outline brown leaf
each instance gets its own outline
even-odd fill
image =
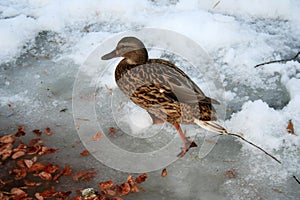
[[[39,182],[36,182],[28,180],[24,180],[24,184],[27,186],[39,186],[43,183]]]
[[[162,171],[161,176],[163,177],[167,176],[167,171],[165,167]]]
[[[57,149],[49,148],[45,146],[42,146],[40,151],[38,153],[39,156],[41,156],[45,154],[50,154],[55,152],[59,150]]]
[[[69,166],[65,166],[63,170],[64,171],[63,175],[65,176],[69,176],[72,172],[72,170]]]
[[[14,141],[13,135],[5,135],[1,137],[0,138],[0,143],[14,143],[15,139]]]
[[[52,180],[52,175],[49,173],[44,171],[39,173],[39,177],[43,179],[44,180]]]
[[[11,194],[15,196],[14,199],[19,199],[26,197],[27,195],[22,189],[18,188],[12,188],[10,192]],[[17,198],[16,197],[17,195]]]
[[[27,168],[31,168],[34,163],[33,160],[28,159],[24,159],[23,161],[25,165]]]
[[[103,132],[99,131],[93,136],[93,140],[96,141],[100,140],[102,137],[102,133]]]
[[[31,132],[35,133],[37,136],[41,136],[42,135],[42,131],[41,131],[37,129],[36,129]]]
[[[31,172],[38,172],[42,171],[45,167],[45,165],[41,163],[35,163],[26,171]]]
[[[111,196],[115,196],[116,195],[116,191],[108,189],[106,189],[105,188],[104,193]]]
[[[130,185],[128,183],[125,183],[121,184],[118,188],[118,193],[120,196],[124,196],[128,194],[130,191]]]
[[[12,150],[8,149],[10,150],[6,150],[6,151],[2,153],[2,159],[3,161],[10,157],[12,153]]]
[[[41,196],[45,198],[50,198],[54,197],[57,193],[53,187],[52,189],[43,191],[44,192],[40,193]]]
[[[112,187],[114,183],[112,180],[111,180],[104,182],[100,182],[99,184],[99,188],[103,190],[106,189],[108,189]]]
[[[122,198],[118,197],[114,197],[112,198],[108,199],[110,200],[124,200]]]
[[[44,200],[44,197],[39,193],[35,193],[35,198],[36,196],[37,200]]]
[[[116,130],[114,127],[110,127],[109,132],[109,133],[111,136],[115,134]]]
[[[46,172],[51,174],[56,172],[59,168],[57,165],[54,165],[50,163],[48,164],[47,164],[44,170]]]
[[[25,131],[25,126],[22,125],[18,127],[18,131]]]
[[[53,179],[54,181],[58,180],[58,178],[64,174],[64,171],[60,171],[55,175],[54,175]]]
[[[293,135],[298,135],[295,133],[294,126],[291,119],[290,119],[288,123],[287,129],[289,133]]]
[[[50,136],[50,135],[54,134],[53,133],[49,127],[46,127],[45,130],[46,135]]]
[[[140,184],[140,183],[144,182],[147,178],[147,175],[148,174],[144,173],[142,174],[134,180],[136,181],[136,182]]]
[[[66,191],[68,192],[60,191],[62,192],[58,192],[55,196],[57,200],[58,198],[60,200],[61,199],[66,200],[69,198],[67,197],[71,195],[70,194],[73,192],[71,191]]]
[[[20,168],[22,169],[14,169],[12,170],[12,174],[16,175],[15,176],[15,180],[20,180],[26,177],[27,173],[25,168]]]
[[[33,155],[38,153],[42,148],[42,146],[38,143],[34,144],[36,145],[30,146],[28,147],[27,152],[28,155]]]
[[[83,156],[87,156],[89,153],[89,151],[87,150],[85,150],[81,152],[80,155]]]
[[[18,129],[17,133],[13,134],[17,137],[23,136],[27,133],[23,132],[25,131],[25,126],[19,126]]]
[[[76,172],[73,176],[73,180],[76,181],[88,181],[95,177],[96,173],[95,171],[91,170],[89,171],[84,171]]]
[[[135,193],[135,192],[139,192],[140,189],[138,187],[133,180],[133,178],[130,174],[127,179],[127,182],[130,186],[130,192]]]
[[[21,149],[19,150],[14,153],[13,152],[12,159],[17,159],[25,155],[26,152],[23,150]]]
[[[227,178],[236,178],[237,172],[233,169],[229,170],[227,170],[225,174]]]

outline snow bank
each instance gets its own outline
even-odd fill
[[[22,51],[24,45],[35,37],[37,32],[41,29],[40,28],[34,19],[30,17],[26,17],[25,15],[19,15],[19,16],[12,18],[4,19],[0,20],[0,39],[1,37],[0,47],[1,51],[0,52],[0,63],[9,61],[12,58],[20,54]]]

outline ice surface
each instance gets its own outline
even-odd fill
[[[137,1],[133,0],[117,1],[77,0],[73,1],[47,0],[7,0],[0,3],[0,134],[14,132],[18,125],[25,125],[28,130],[50,126],[56,134],[43,138],[49,145],[63,150],[58,153],[58,159],[62,164],[69,163],[79,170],[94,168],[99,174],[100,178],[87,183],[66,182],[58,187],[65,189],[77,189],[83,187],[96,187],[98,182],[109,179],[120,181],[125,180],[128,174],[108,168],[89,155],[83,163],[79,155],[84,148],[75,129],[72,107],[72,92],[79,68],[99,45],[116,33],[147,27],[168,29],[185,35],[198,43],[209,55],[217,69],[225,90],[224,102],[227,106],[225,125],[231,132],[240,132],[249,140],[262,147],[282,161],[281,166],[258,150],[235,138],[222,136],[213,150],[203,159],[198,159],[198,148],[191,149],[186,156],[167,167],[168,173],[167,177],[161,178],[159,170],[149,173],[149,179],[143,186],[146,191],[131,195],[126,199],[297,199],[300,195],[299,184],[293,179],[293,175],[300,177],[299,137],[300,131],[300,69],[299,58],[285,63],[275,63],[254,68],[255,65],[266,61],[293,57],[300,50],[299,1],[271,0],[249,1],[237,0],[206,1],[195,0],[189,1],[166,0],[162,1]],[[145,138],[147,145],[143,146],[137,143],[138,139],[133,139],[131,143],[124,144],[131,136],[121,134],[127,130],[117,130],[111,142],[129,150],[138,149],[139,152],[145,152],[165,145],[176,133],[171,126],[165,125],[153,127],[147,113],[129,105],[119,112],[133,111],[126,119],[121,116],[120,123],[129,124],[128,130],[135,130],[137,135],[145,129],[161,131],[158,138]],[[109,133],[109,127],[118,125],[111,118],[103,120],[110,111],[110,102],[103,103],[105,95],[109,96],[109,89],[116,89],[113,74],[114,69],[110,68],[100,81],[95,79],[93,83],[99,83],[98,92],[95,97],[97,118],[105,133]],[[195,69],[183,66],[187,73],[211,95],[215,93],[205,89],[205,76],[195,74]],[[197,143],[203,142],[203,130],[195,126],[182,126],[191,136],[198,134]],[[180,63],[176,58],[152,50],[151,56],[168,58],[175,62]],[[288,120],[292,120],[297,136],[289,134],[286,129]],[[224,174],[233,168],[237,174],[235,178],[230,178]],[[95,69],[85,72],[91,74],[98,73]],[[116,65],[119,60],[114,60],[109,65]],[[89,101],[93,97],[85,96],[85,100]],[[137,126],[129,121],[139,122]]]

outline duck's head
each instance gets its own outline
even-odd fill
[[[148,58],[148,54],[146,49],[143,43],[138,39],[134,37],[125,37],[121,39],[117,45],[116,49],[109,53],[101,57],[102,60],[108,60],[117,57],[124,57],[126,62],[131,65],[141,64],[145,64],[147,62]]]

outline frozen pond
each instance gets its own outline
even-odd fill
[[[262,147],[280,160],[282,164],[277,163],[258,150],[239,140],[228,136],[219,137],[217,143],[209,154],[201,160],[198,155],[199,148],[192,148],[183,158],[176,160],[166,167],[168,173],[166,177],[161,177],[161,169],[148,172],[148,179],[141,185],[145,190],[121,198],[128,199],[298,199],[300,195],[300,185],[294,177],[300,179],[300,138],[300,57],[286,62],[268,64],[255,68],[254,66],[267,61],[291,58],[300,51],[300,5],[298,1],[273,1],[269,0],[248,2],[242,1],[199,1],[193,0],[188,3],[174,0],[154,1],[116,1],[112,2],[91,0],[85,1],[46,1],[42,0],[20,1],[9,0],[0,2],[0,135],[14,133],[19,125],[25,125],[27,134],[23,140],[28,141],[35,136],[30,131],[50,127],[54,135],[41,137],[46,145],[60,150],[46,157],[49,161],[57,163],[61,166],[70,165],[74,171],[93,170],[98,174],[91,181],[75,182],[65,177],[55,186],[59,190],[73,190],[72,196],[76,194],[75,190],[91,187],[98,189],[98,183],[111,179],[120,183],[126,181],[128,173],[108,167],[91,155],[83,157],[79,154],[87,148],[76,130],[80,121],[82,128],[88,119],[74,117],[74,94],[73,90],[80,70],[94,50],[103,42],[124,31],[136,31],[147,27],[170,30],[186,36],[198,44],[205,50],[222,85],[223,99],[226,110],[224,114],[224,124],[231,132],[241,132],[245,138]],[[113,144],[133,152],[145,152],[162,147],[177,134],[169,124],[151,127],[147,114],[130,104],[123,117],[117,118],[110,110],[111,102],[105,99],[110,97],[112,88],[116,103],[122,108],[122,96],[117,93],[113,72],[118,60],[108,63],[112,67],[104,74],[95,74],[97,84],[101,82],[95,90],[95,96],[84,95],[83,101],[90,102],[95,100],[96,120],[101,124],[104,134],[109,135],[110,127],[116,127],[116,132],[109,138]],[[209,82],[193,67],[185,66],[183,61],[162,51],[152,51],[151,56],[164,58],[176,63],[200,85],[208,84],[208,90],[202,89],[212,96],[217,95],[217,91],[209,91]],[[130,140],[132,135],[123,134],[132,129],[138,134],[149,128],[147,134],[159,132],[156,139],[145,139],[147,145],[139,145],[137,139]],[[196,137],[196,141],[200,147],[204,137],[203,130],[196,126],[182,126],[190,134]],[[289,134],[286,128],[290,119],[293,123],[296,135]],[[0,179],[7,179],[5,172],[9,166],[1,165]],[[178,153],[182,144],[179,140],[178,147],[170,147],[170,154]],[[91,114],[82,106],[82,111],[87,117]],[[0,191],[10,189],[0,185]],[[135,113],[127,116],[128,110]],[[99,65],[95,59],[92,65]],[[137,124],[125,124],[131,121]],[[94,73],[92,69],[86,73]]]

